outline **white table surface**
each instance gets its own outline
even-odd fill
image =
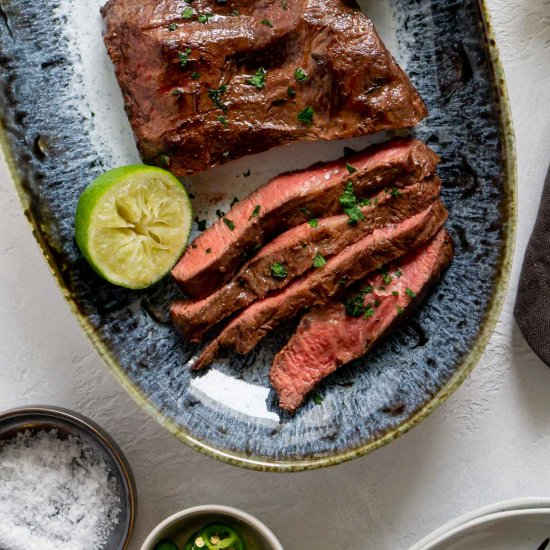
[[[166,516],[182,508],[205,503],[219,503],[241,507],[268,523],[288,550],[347,548],[377,550],[404,550],[428,532],[457,515],[498,500],[526,496],[550,496],[550,370],[529,350],[513,320],[512,312],[523,255],[535,218],[542,186],[550,158],[550,2],[546,0],[488,0],[505,69],[516,131],[519,179],[519,224],[515,259],[507,299],[496,330],[482,360],[464,385],[428,419],[402,438],[371,455],[331,469],[297,474],[265,474],[238,469],[200,455],[173,438],[132,400],[114,380],[78,326],[48,270],[10,184],[4,167],[0,162],[0,348],[2,352],[0,386],[0,410],[27,404],[55,404],[75,409],[93,418],[112,434],[126,453],[138,480],[139,515],[131,550],[138,549],[146,534]]]

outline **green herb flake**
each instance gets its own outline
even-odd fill
[[[304,215],[306,217],[312,217],[312,213],[309,209],[302,207],[303,208],[299,208],[300,213]]]
[[[218,115],[217,118],[217,119],[224,127],[228,127],[228,122],[226,118],[222,115]]]
[[[264,19],[260,21],[260,23],[271,28],[273,28],[273,24],[270,20],[266,19]]]
[[[168,28],[169,28],[169,31],[175,31],[178,27],[176,23],[171,23]]]
[[[200,231],[201,232],[206,230],[207,226],[207,221],[205,220],[201,220],[197,217],[196,216],[195,221],[197,224],[198,231]]]
[[[228,85],[224,84],[216,89],[210,89],[208,93],[211,100],[212,100],[216,107],[222,109],[225,113],[227,110],[227,106],[223,103],[222,98],[223,94],[227,91],[227,86]]]
[[[392,277],[386,273],[385,273],[383,274],[382,275],[382,279],[385,285],[386,284],[390,284],[392,281]]]
[[[346,313],[351,316],[356,317],[369,317],[374,314],[374,310],[372,304],[365,305],[364,302],[366,294],[371,294],[373,290],[371,286],[365,286],[357,293],[351,296],[344,302]]]
[[[239,16],[239,11],[236,9],[232,10],[229,14],[231,16],[235,17]]]
[[[365,221],[365,217],[359,208],[357,203],[357,199],[353,189],[353,185],[351,181],[348,181],[344,193],[340,197],[340,203],[343,208],[344,212],[349,216],[348,224],[353,225],[361,221]]]
[[[366,198],[364,198],[360,200],[359,203],[360,206],[371,206],[371,202],[370,199]]]
[[[193,17],[194,13],[194,12],[193,8],[189,7],[187,7],[182,11],[182,15],[181,13],[183,19],[190,19]]]
[[[178,58],[180,65],[182,68],[186,66],[189,60],[189,55],[190,55],[192,51],[190,48],[186,48],[185,52],[178,52]]]
[[[412,298],[415,298],[417,295],[413,290],[408,287],[407,287],[405,291],[408,296]]]
[[[391,192],[390,190],[390,195],[395,198],[399,196],[400,195],[400,191],[396,188],[392,188]]]
[[[162,154],[159,158],[161,164],[165,166],[169,166],[170,164],[170,158],[168,155]]]
[[[209,20],[210,19],[214,17],[214,14],[210,13],[206,13],[198,16],[198,21],[201,23],[206,24]]]
[[[317,394],[314,394],[312,398],[314,403],[318,406],[322,404],[324,399],[320,394],[316,393]]]
[[[364,319],[371,317],[375,314],[375,311],[373,307],[373,304],[368,304],[368,306],[366,306],[363,314],[363,318],[366,318]]]
[[[392,295],[396,297],[399,296],[399,292],[397,291],[392,291]]]
[[[312,263],[313,267],[317,269],[323,267],[327,263],[325,258],[318,252],[315,256]]]
[[[314,109],[310,106],[308,106],[299,112],[297,116],[297,120],[302,123],[306,126],[311,126],[313,122],[313,118],[315,114],[315,113]]]
[[[212,250],[211,248],[207,248],[205,252],[207,253],[205,254],[211,254]]]
[[[197,249],[198,247],[199,246],[195,243],[192,243],[191,246],[192,249]]]
[[[305,70],[301,68],[297,68],[294,73],[295,79],[298,82],[303,82],[307,80],[308,79],[308,75]]]
[[[231,220],[227,218],[223,218],[223,221],[228,228],[232,231],[234,231],[235,227],[235,225]]]
[[[191,75],[191,78],[195,80],[201,79],[200,78],[201,74],[197,72],[193,72]]]
[[[183,94],[184,93],[182,89],[180,88],[175,88],[172,92],[172,94],[170,95],[177,97]]]
[[[399,269],[395,271],[394,276],[396,278],[400,278],[402,275],[403,274],[401,270]]]
[[[288,269],[282,263],[278,262],[274,262],[271,267],[271,272],[273,277],[280,279],[285,279],[288,275]]]
[[[287,93],[289,97],[294,98],[296,95],[296,90],[289,86],[287,89]]]
[[[257,204],[259,205],[256,205],[251,215],[250,216],[249,220],[251,220],[259,215],[261,209],[261,205]]]
[[[319,224],[318,221],[319,220],[315,218],[311,218],[307,223],[313,228],[317,228]]]
[[[358,171],[357,170],[357,169],[348,163],[346,163],[346,168],[348,171],[350,175]]]
[[[230,204],[230,207],[232,207],[236,204],[240,202],[239,198],[235,196]]]
[[[397,306],[396,308],[399,315],[403,314],[404,310],[401,306]]]
[[[262,89],[265,84],[265,80],[266,70],[261,66],[256,72],[253,77],[246,79],[246,83],[250,84],[258,89]]]

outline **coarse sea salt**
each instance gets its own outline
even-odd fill
[[[12,439],[0,444],[0,550],[100,550],[104,545],[110,533],[118,522],[121,510],[116,480],[110,471],[108,464],[77,436],[59,437],[57,430],[20,432]]]

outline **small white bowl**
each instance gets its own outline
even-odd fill
[[[180,548],[197,531],[209,523],[225,523],[238,530],[250,550],[284,550],[281,544],[269,528],[255,517],[245,512],[235,508],[219,505],[204,505],[183,510],[167,518],[156,527],[147,538],[141,547],[141,550],[154,550],[156,545],[164,539],[173,540]]]

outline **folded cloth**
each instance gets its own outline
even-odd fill
[[[550,168],[544,186],[540,207],[534,229],[529,241],[524,260],[514,312],[515,317],[521,331],[526,340],[535,353],[550,367]]]

